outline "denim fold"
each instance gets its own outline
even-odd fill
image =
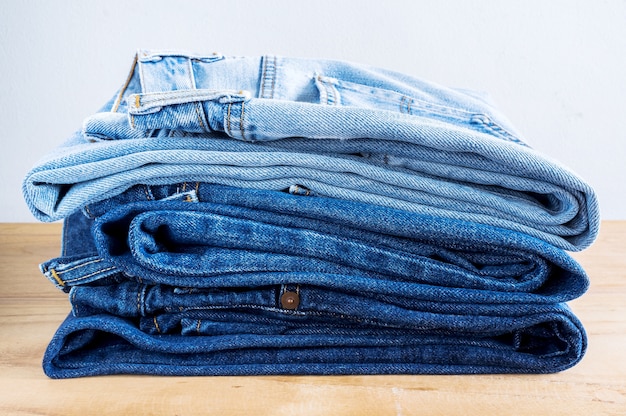
[[[138,185],[113,198],[89,205],[66,221],[66,234],[74,236],[62,256],[41,264],[42,273],[68,294],[73,310],[47,351],[46,370],[51,377],[119,373],[123,361],[141,374],[225,374],[231,371],[208,364],[226,355],[240,363],[240,374],[280,374],[290,361],[312,360],[289,371],[305,374],[367,374],[381,372],[448,373],[517,372],[551,372],[565,369],[582,359],[587,339],[582,326],[564,303],[583,294],[589,285],[585,271],[564,251],[535,238],[509,230],[344,200],[283,192],[244,189],[204,183],[161,186]],[[130,362],[140,356],[167,361],[182,358],[165,346],[182,336],[199,361],[162,370],[148,363]],[[119,355],[107,364],[98,364],[82,354],[96,354],[103,337],[120,348]],[[454,363],[442,361],[456,345],[464,345],[471,356]],[[295,295],[297,305],[284,304],[284,295]],[[508,351],[509,359],[501,360],[502,350]],[[276,354],[283,356],[284,363],[274,361]],[[437,359],[423,361],[424,353]],[[361,361],[352,361],[357,350]]]
[[[588,275],[567,251],[579,251],[594,243],[600,224],[598,202],[593,189],[572,170],[535,150],[484,93],[452,88],[390,70],[343,61],[272,56],[243,57],[173,51],[138,50],[123,85],[100,110],[86,118],[79,130],[35,164],[21,186],[27,206],[39,221],[64,221],[61,254],[40,264],[42,274],[67,296],[72,309],[53,337],[43,357],[43,370],[51,379],[116,374],[177,375],[268,375],[552,373],[570,368],[581,360],[587,348],[586,330],[566,303],[583,295],[589,286]]]
[[[530,234],[567,250],[582,250],[594,241],[599,228],[597,199],[591,187],[568,168],[532,149],[504,116],[476,93],[446,88],[430,82],[385,70],[345,62],[275,57],[246,58],[201,56],[146,51],[139,51],[127,82],[102,110],[85,121],[83,129],[36,164],[25,179],[23,189],[26,201],[35,216],[44,222],[61,219],[88,204],[119,194],[136,183],[161,184],[189,181],[211,182],[238,187],[280,190],[299,183],[319,195],[376,204],[425,214],[488,224]]]
[[[578,320],[562,304],[560,309],[555,305],[550,312],[544,312],[536,316],[528,315],[516,320],[520,330],[492,337],[455,333],[426,334],[408,331],[359,331],[354,334],[334,333],[323,326],[319,333],[274,335],[241,333],[233,335],[199,336],[171,335],[152,335],[138,329],[133,321],[113,315],[96,315],[80,318],[70,314],[56,332],[44,356],[44,371],[52,378],[63,378],[117,374],[140,374],[173,376],[192,375],[317,375],[384,374],[475,374],[498,373],[548,373],[567,369],[579,361],[586,347],[586,338]]]

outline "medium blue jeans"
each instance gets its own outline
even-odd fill
[[[86,119],[83,129],[39,162],[27,175],[23,188],[26,201],[35,216],[44,221],[63,219],[87,204],[110,198],[138,183],[157,185],[187,181],[210,182],[253,189],[283,190],[301,184],[314,194],[406,210],[418,214],[476,222],[526,233],[570,251],[587,247],[596,237],[599,225],[597,200],[591,187],[573,172],[530,148],[502,114],[498,113],[483,97],[470,92],[451,89],[391,71],[344,62],[273,57],[242,58],[139,51],[126,82],[104,110]]]
[[[237,188],[205,183],[183,183],[166,186],[137,185],[114,197],[86,206],[83,213],[73,214],[65,223],[64,256],[44,263],[41,270],[59,287],[69,293],[73,311],[51,341],[43,362],[47,375],[57,378],[119,373],[178,375],[259,374],[375,374],[543,373],[564,370],[580,360],[586,348],[586,336],[580,323],[563,302],[579,297],[589,285],[583,269],[562,250],[525,234],[474,223],[428,216],[360,202],[310,196],[305,188],[291,189],[295,195],[280,192]]]

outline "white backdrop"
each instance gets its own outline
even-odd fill
[[[100,107],[123,82],[136,48],[183,49],[198,52],[219,52],[229,55],[260,55],[265,54],[342,59],[384,67],[435,81],[447,86],[486,91],[535,148],[569,166],[594,186],[599,196],[603,219],[626,219],[626,1],[622,0],[384,0],[315,0],[182,1],[160,0],[54,1],[0,0],[0,121],[2,128],[0,222],[34,221],[21,197],[21,179],[37,160],[81,126],[82,120]]]

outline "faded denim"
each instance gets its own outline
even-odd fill
[[[426,215],[475,222],[526,233],[569,251],[587,247],[596,237],[599,225],[598,207],[594,191],[573,172],[530,148],[509,122],[478,94],[442,87],[433,83],[386,70],[343,62],[275,57],[242,58],[218,55],[202,56],[182,53],[139,51],[127,81],[103,111],[85,120],[84,128],[40,162],[28,174],[24,184],[24,197],[36,218],[49,221],[67,217],[85,205],[112,197],[137,184],[160,185],[188,181],[210,182],[252,189],[283,190],[298,184],[318,195],[389,207]]]
[[[486,97],[473,92],[442,87],[434,83],[387,70],[338,61],[275,57],[233,57],[158,51],[138,51],[126,81],[104,109],[84,120],[83,128],[35,165],[24,180],[23,191],[29,208],[40,221],[65,220],[62,255],[41,264],[41,273],[68,295],[72,310],[52,339],[44,356],[44,372],[53,378],[114,374],[192,375],[548,373],[567,369],[581,360],[588,344],[584,328],[565,303],[583,294],[590,283],[583,269],[564,250],[578,251],[592,244],[599,230],[597,198],[587,183],[567,168],[535,151]]]

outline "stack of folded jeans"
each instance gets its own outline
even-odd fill
[[[62,254],[40,265],[42,272],[58,287],[69,294],[72,310],[53,338],[44,356],[44,371],[52,378],[124,373],[174,375],[544,373],[565,370],[580,361],[586,348],[586,332],[565,303],[583,294],[589,284],[584,270],[564,250],[578,251],[592,244],[600,226],[595,192],[573,172],[530,148],[505,118],[480,94],[451,88],[386,70],[346,62],[275,57],[232,57],[169,52],[138,51],[125,84],[101,111],[86,119],[81,130],[32,168],[24,182],[24,196],[34,215],[43,222],[64,219]]]

